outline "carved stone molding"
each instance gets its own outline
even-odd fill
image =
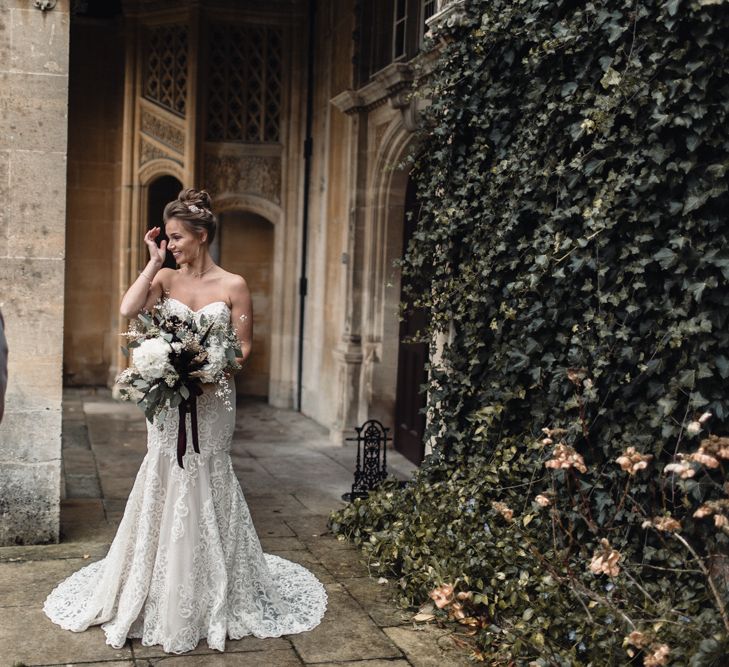
[[[432,36],[437,37],[446,28],[450,28],[464,24],[466,19],[466,0],[439,0],[436,13],[426,20],[426,23]]]
[[[341,111],[347,114],[351,114],[363,111],[369,111],[383,104],[391,97],[411,88],[413,80],[413,69],[408,63],[395,62],[382,69],[373,76],[371,81],[357,90],[348,89],[331,99],[332,103]]]
[[[141,140],[140,153],[140,166],[141,166],[155,159],[167,159],[181,165],[182,164],[180,160],[158,146],[142,138]]]
[[[182,130],[172,125],[150,112],[149,110],[143,109],[141,115],[141,131],[174,150],[178,153],[184,154],[185,146],[185,136]]]
[[[259,194],[277,204],[281,202],[281,161],[279,157],[265,156],[250,156],[220,155],[206,154],[204,176],[207,186],[217,194],[228,193],[240,193],[247,192]]]

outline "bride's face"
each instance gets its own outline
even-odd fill
[[[167,249],[172,253],[177,264],[179,265],[192,262],[199,254],[201,250],[201,233],[191,230],[179,219],[173,217],[168,219],[164,229],[168,239]]]

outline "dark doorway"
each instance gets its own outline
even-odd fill
[[[400,322],[395,417],[394,448],[418,466],[424,458],[424,447],[425,413],[421,412],[426,406],[426,392],[421,390],[421,385],[427,382],[427,372],[425,366],[429,352],[428,342],[406,343],[404,339],[424,331],[427,324],[427,314],[424,308],[413,308],[411,313],[405,315],[404,320]],[[419,208],[413,181],[409,178],[406,190],[405,212],[403,226],[403,255],[416,227]],[[401,286],[400,300],[404,299],[403,290]],[[410,217],[407,212],[413,212]]]
[[[174,176],[162,176],[151,183],[148,188],[147,230],[160,225],[162,229],[162,234],[156,238],[158,246],[162,240],[168,240],[164,232],[164,227],[162,217],[164,209],[167,203],[176,199],[182,188],[181,184]],[[163,267],[171,268],[175,269],[177,265],[172,255],[168,250]]]

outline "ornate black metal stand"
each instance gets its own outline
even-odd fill
[[[356,427],[357,437],[346,438],[347,441],[357,441],[357,449],[356,466],[354,474],[354,481],[351,491],[343,494],[341,499],[349,501],[359,498],[367,497],[368,493],[387,477],[386,462],[386,454],[387,442],[393,439],[386,434],[390,430],[377,420],[369,419],[362,426]]]

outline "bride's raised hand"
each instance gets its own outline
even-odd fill
[[[148,248],[150,255],[150,260],[160,266],[165,262],[166,252],[167,241],[164,239],[158,247],[156,243],[156,238],[161,234],[161,228],[158,226],[148,230],[144,237],[144,241]]]

